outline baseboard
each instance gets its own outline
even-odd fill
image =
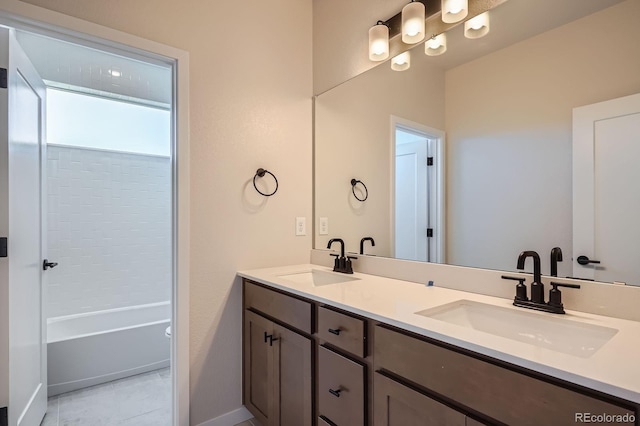
[[[209,420],[199,424],[198,426],[232,426],[241,423],[254,417],[244,406],[240,408],[230,412],[218,417]]]

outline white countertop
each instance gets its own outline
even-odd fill
[[[415,314],[420,311],[460,300],[466,300],[504,307],[509,309],[524,310],[513,306],[511,300],[405,281],[358,273],[349,276],[359,280],[321,286],[297,283],[280,277],[282,275],[305,272],[315,269],[330,272],[331,268],[310,264],[299,264],[290,266],[240,271],[238,275],[281,290],[323,303],[428,337],[593,389],[640,404],[640,322],[632,321],[568,310],[562,317],[566,321],[573,321],[617,329],[617,333],[603,346],[588,358],[578,357],[430,318]],[[560,316],[526,309],[526,311],[537,315]]]

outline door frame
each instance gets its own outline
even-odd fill
[[[446,243],[446,225],[445,206],[446,200],[445,191],[446,161],[445,132],[398,116],[390,115],[390,188],[390,247],[393,258],[395,254],[395,199],[396,153],[396,129],[400,128],[418,134],[434,141],[434,151],[435,181],[430,189],[432,193],[429,214],[433,216],[434,236],[436,240],[435,247],[435,263],[445,263]],[[435,201],[435,205],[431,201]]]
[[[172,319],[171,359],[172,367],[172,412],[174,425],[185,426],[189,424],[189,250],[190,211],[189,137],[189,57],[188,52],[106,27],[16,0],[5,0],[0,5],[0,24],[7,26],[89,46],[110,52],[117,52],[152,63],[162,63],[171,67],[173,76],[172,111],[172,203],[173,223],[172,238],[173,242]],[[0,407],[8,406],[8,394],[4,400],[4,391],[0,388]],[[0,377],[3,377],[4,362],[0,358]],[[0,346],[0,357],[5,349]]]

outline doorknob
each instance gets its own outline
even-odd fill
[[[43,270],[48,270],[49,268],[53,268],[57,266],[59,264],[55,262],[49,262],[46,258],[43,262]]]
[[[590,260],[587,256],[581,255],[583,256],[580,256],[576,259],[579,264],[582,265],[586,265],[591,263],[594,264],[600,264],[601,262],[597,260]]]

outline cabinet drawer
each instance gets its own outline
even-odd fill
[[[465,415],[446,406],[432,399],[427,396],[381,374],[376,372],[374,376],[374,426],[434,425],[465,426]]]
[[[359,426],[364,425],[365,413],[365,367],[322,346],[318,346],[318,414],[326,418],[338,426]]]
[[[252,308],[269,316],[277,319],[302,331],[310,334],[312,331],[312,303],[268,289],[245,280],[244,283],[244,300],[245,308]]]
[[[330,344],[345,350],[359,357],[366,357],[365,346],[365,337],[366,321],[323,307],[318,308],[318,336]]]
[[[442,347],[380,326],[375,326],[374,352],[375,368],[389,371],[418,384],[436,393],[456,401],[464,409],[474,410],[502,423],[533,426],[542,424],[565,425],[575,425],[575,413],[605,413],[614,415],[632,413],[632,410],[505,368],[495,364]]]

